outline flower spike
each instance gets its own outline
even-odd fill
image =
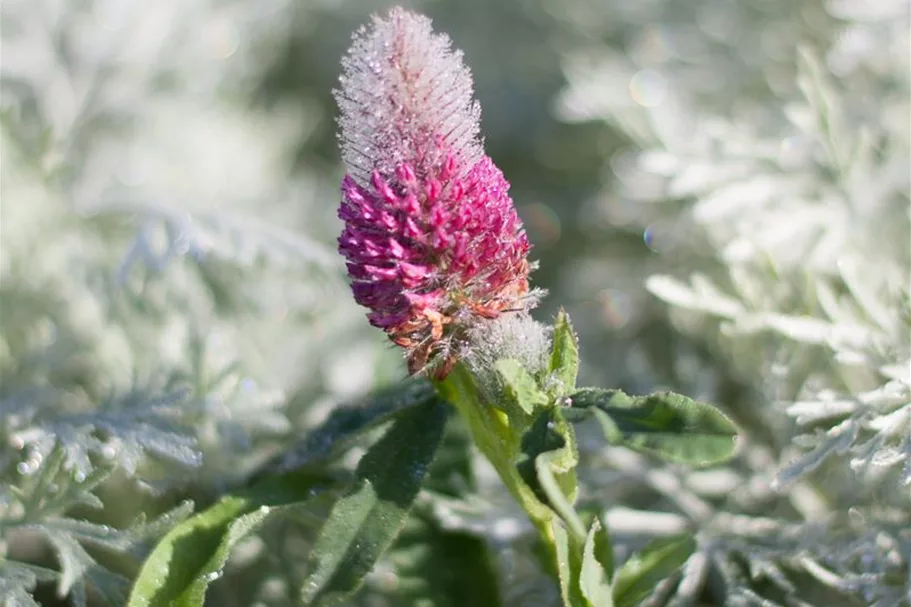
[[[452,50],[448,36],[432,33],[430,19],[394,7],[385,18],[374,17],[370,28],[360,28],[343,63],[343,74],[335,96],[341,110],[339,139],[347,173],[341,184],[342,202],[338,214],[346,225],[339,239],[339,251],[345,256],[355,301],[369,309],[369,322],[385,331],[393,342],[405,349],[411,374],[433,367],[438,378],[446,375],[470,329],[504,312],[528,308],[529,243],[508,192],[509,184],[485,152],[479,134],[480,107],[473,97],[471,73],[463,64],[461,52]]]

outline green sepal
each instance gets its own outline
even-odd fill
[[[575,389],[579,367],[579,355],[578,340],[569,318],[564,309],[561,308],[556,317],[554,324],[553,343],[549,366],[550,389],[553,395],[558,398],[571,394]]]
[[[512,359],[499,359],[494,366],[504,388],[505,395],[513,406],[529,416],[533,414],[535,410],[545,407],[550,401],[548,397],[538,386],[537,382],[518,360]]]

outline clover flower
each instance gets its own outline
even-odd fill
[[[348,171],[341,184],[342,200],[338,215],[346,224],[339,240],[339,251],[345,256],[355,301],[369,309],[369,323],[384,330],[393,342],[405,349],[410,374],[432,367],[441,378],[451,369],[470,329],[505,312],[528,308],[529,243],[508,192],[509,184],[485,152],[479,135],[480,107],[473,98],[471,72],[463,65],[461,52],[451,49],[448,36],[432,32],[430,19],[394,7],[385,18],[374,17],[370,28],[360,28],[344,61],[340,89],[334,92],[341,111],[339,136],[343,159]]]

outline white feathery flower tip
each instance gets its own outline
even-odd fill
[[[461,51],[452,49],[449,36],[432,32],[431,19],[395,7],[384,17],[374,16],[370,27],[362,27],[354,34],[351,48],[342,62],[343,74],[334,95],[340,109],[340,142],[343,160],[353,178],[361,185],[368,186],[374,171],[389,177],[402,162],[410,162],[419,177],[439,167],[445,159],[440,152],[445,149],[454,156],[456,166],[467,171],[483,157],[483,145],[479,137],[480,123],[480,106],[473,98],[472,76],[463,62]]]

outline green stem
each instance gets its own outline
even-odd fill
[[[521,449],[522,428],[514,427],[522,424],[516,419],[512,425],[506,413],[492,404],[485,402],[470,372],[459,363],[444,381],[435,381],[435,386],[441,397],[454,405],[468,424],[476,445],[492,464],[512,496],[525,511],[539,532],[551,556],[556,559],[555,539],[550,525],[556,514],[548,507],[541,503],[521,477],[516,466]]]

